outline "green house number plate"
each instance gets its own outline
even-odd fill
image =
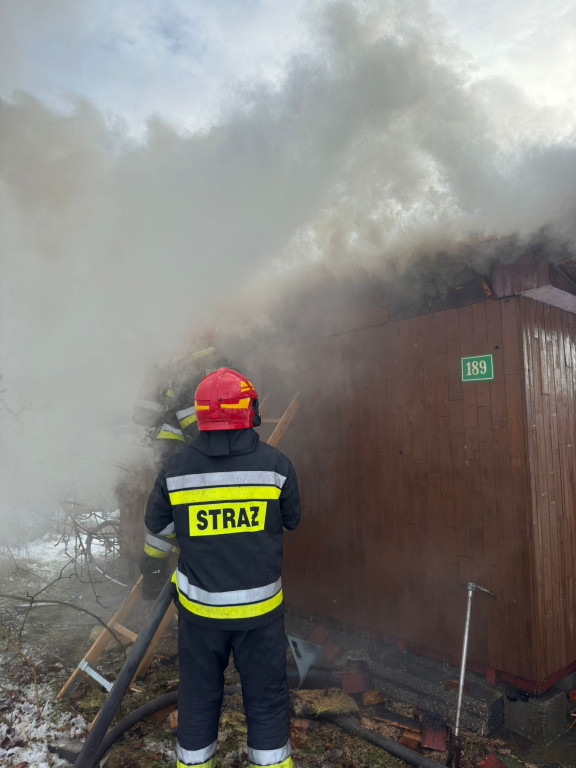
[[[476,381],[493,380],[494,378],[493,355],[489,355],[468,357],[461,358],[461,378],[462,382]]]

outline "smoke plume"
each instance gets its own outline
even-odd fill
[[[342,2],[314,2],[305,11],[310,47],[287,64],[279,82],[236,82],[228,101],[202,129],[187,131],[153,115],[137,139],[121,117],[102,112],[84,98],[70,97],[68,109],[57,109],[27,92],[15,92],[0,100],[0,204],[2,212],[1,357],[0,451],[3,521],[25,502],[39,507],[70,494],[89,502],[105,497],[113,490],[117,469],[133,445],[131,410],[145,366],[168,356],[193,329],[233,317],[234,296],[248,301],[241,288],[266,275],[282,283],[287,266],[321,261],[332,274],[350,274],[357,267],[378,274],[400,269],[441,249],[456,252],[463,244],[514,235],[520,243],[542,230],[571,249],[574,239],[576,153],[572,131],[576,114],[570,106],[544,106],[515,79],[475,69],[471,56],[456,45],[441,17],[424,2]],[[6,28],[11,42],[5,54],[13,64],[20,53]],[[75,4],[61,3],[62,14],[78,14]]]

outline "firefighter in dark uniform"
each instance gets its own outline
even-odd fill
[[[211,346],[199,350],[190,356],[190,364],[185,372],[173,372],[170,367],[162,368],[155,366],[148,371],[141,388],[140,394],[133,411],[133,421],[146,429],[148,442],[152,446],[155,466],[159,468],[171,453],[196,437],[198,433],[197,422],[194,405],[194,394],[200,380],[210,372],[227,364],[226,360],[217,354],[215,347]]]
[[[301,516],[296,476],[288,457],[260,440],[252,426],[259,426],[258,395],[252,384],[238,372],[223,367],[202,379],[195,394],[195,412],[200,433],[194,441],[168,457],[149,498],[145,518],[147,533],[145,551],[141,561],[144,596],[155,597],[168,576],[168,556],[174,539],[179,547],[179,562],[172,579],[178,595],[179,622],[178,767],[212,768],[215,763],[219,717],[223,694],[224,673],[231,651],[241,679],[246,722],[249,765],[291,768],[286,657],[281,576],[283,529],[294,530]]]

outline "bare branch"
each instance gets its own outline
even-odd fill
[[[124,656],[127,656],[121,640],[115,632],[98,616],[89,610],[65,601],[53,599],[48,599],[36,600],[34,596],[25,595],[27,596],[12,595],[5,593],[0,593],[0,598],[18,600],[24,602],[29,602],[30,606],[35,603],[46,603],[65,606],[86,614],[95,619],[103,628],[108,630],[123,652]]]

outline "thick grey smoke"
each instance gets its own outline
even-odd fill
[[[342,264],[344,268],[357,261],[376,270],[470,240],[518,234],[523,239],[549,225],[555,236],[574,242],[576,203],[576,145],[573,131],[576,114],[571,96],[559,109],[544,108],[510,80],[494,76],[482,79],[471,67],[466,55],[449,44],[438,19],[421,5],[362,3],[363,13],[357,12],[348,2],[332,3],[324,13],[325,45],[330,64],[330,79],[324,80],[314,95],[315,123],[330,122],[333,132],[325,150],[331,153],[335,136],[342,134],[341,154],[331,159],[336,171],[321,211],[316,212],[307,232],[306,248],[314,247],[318,257]]]
[[[93,105],[78,98],[67,112],[56,111],[22,91],[0,101],[0,204],[2,212],[1,358],[4,410],[0,410],[1,488],[6,520],[23,501],[40,506],[68,494],[90,500],[108,495],[114,485],[116,462],[121,462],[131,441],[130,412],[145,365],[168,356],[196,323],[210,324],[241,287],[283,262],[324,260],[335,273],[358,265],[378,273],[441,248],[456,248],[468,240],[513,235],[526,239],[543,227],[568,242],[574,238],[576,149],[549,109],[545,115],[516,84],[500,78],[481,79],[449,38],[441,22],[424,3],[380,2],[324,2],[309,8],[310,35],[315,41],[314,54],[292,62],[279,86],[238,86],[232,103],[213,126],[201,132],[185,133],[153,117],[143,138],[136,142],[119,119],[106,118]]]

